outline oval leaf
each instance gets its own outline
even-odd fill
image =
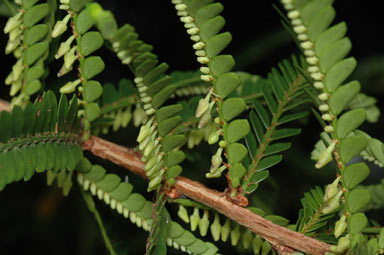
[[[343,60],[336,64],[326,73],[325,80],[326,87],[327,87],[330,92],[335,91],[338,87],[352,72],[355,68],[357,63],[355,59],[356,58],[351,57]]]
[[[365,121],[366,113],[364,109],[357,109],[346,112],[342,115],[338,121],[336,131],[339,138],[345,138],[350,132],[354,130],[359,126]]]
[[[100,113],[100,109],[98,105],[95,103],[89,103],[91,104],[87,104],[85,108],[85,117],[90,121],[92,121],[99,117]]]
[[[215,86],[216,93],[221,97],[224,98],[226,97],[236,89],[240,84],[240,80],[238,76],[235,73],[231,72],[230,73],[226,73],[218,77],[218,78],[214,86]]]
[[[81,53],[84,55],[82,56],[87,56],[89,55],[98,49],[103,45],[104,41],[99,32],[93,31],[92,32],[88,32],[84,34],[81,38],[80,47]]]
[[[336,89],[336,90],[331,96],[329,101],[329,105],[332,112],[336,115],[340,114],[350,101],[356,97],[360,90],[360,83],[356,81],[353,81],[349,83]]]
[[[230,121],[244,111],[246,107],[245,101],[241,98],[232,98],[225,100],[222,107],[222,113],[225,121]]]
[[[366,147],[368,142],[364,135],[354,135],[356,136],[351,136],[346,138],[342,141],[340,145],[340,150],[339,148],[341,158],[344,163],[347,163],[362,152]]]
[[[96,56],[93,56],[86,58],[82,67],[82,72],[85,79],[90,79],[100,73],[105,67],[105,65],[103,61],[100,57]]]
[[[349,230],[350,232],[355,234],[359,233],[367,226],[368,222],[367,218],[364,213],[356,213],[351,216],[349,226]]]
[[[84,98],[87,102],[91,102],[95,100],[101,96],[103,92],[103,88],[99,82],[98,81],[90,80],[92,81],[87,81],[84,85]]]
[[[368,177],[370,171],[369,170],[368,166],[364,163],[356,163],[354,164],[348,165],[344,170],[342,174],[345,185],[348,189],[351,189],[363,181]]]
[[[250,127],[248,121],[244,119],[239,119],[231,122],[228,126],[226,134],[227,138],[229,143],[232,143],[236,142],[244,137],[249,133],[250,129]]]
[[[248,151],[244,145],[238,143],[234,143],[229,145],[227,151],[229,162],[232,164],[237,163],[242,161],[247,154]]]
[[[356,189],[351,191],[347,199],[349,210],[350,208],[351,213],[353,213],[357,212],[366,206],[369,202],[371,198],[370,192],[368,190],[360,189]]]

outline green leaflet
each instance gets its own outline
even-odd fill
[[[349,231],[356,234],[359,233],[367,226],[368,222],[367,218],[364,213],[357,213],[352,215],[350,220],[349,227]]]
[[[70,7],[74,12],[78,12],[79,11],[85,6],[86,2],[86,0],[71,0],[70,3]]]
[[[23,22],[26,27],[31,27],[41,20],[42,19],[47,15],[50,9],[48,4],[44,3],[46,4],[40,4],[36,5],[31,8],[27,10],[23,17]]]
[[[174,149],[183,145],[186,141],[186,140],[185,136],[181,135],[169,135],[163,138],[162,144],[164,148],[164,151],[168,152]]]
[[[245,101],[241,98],[230,98],[225,100],[222,106],[222,113],[225,121],[229,121],[236,117],[245,110],[246,106]]]
[[[225,23],[225,21],[223,17],[221,16],[217,16],[215,17],[210,19],[203,23],[202,27],[201,25],[200,34],[201,38],[203,41],[207,41],[213,36],[219,33],[222,28],[224,27]]]
[[[256,169],[257,172],[264,170],[273,166],[279,163],[282,159],[282,155],[273,155],[275,156],[270,156],[262,159],[258,165]]]
[[[171,85],[172,86],[168,86],[159,91],[158,93],[153,96],[152,101],[152,106],[156,109],[158,109],[170,96],[174,92],[176,88],[175,87]]]
[[[355,110],[349,111],[343,114],[339,119],[337,123],[337,125],[336,132],[339,138],[345,138],[350,132],[354,130],[360,125],[364,122],[366,114],[364,109],[357,109]]]
[[[325,31],[335,18],[335,13],[336,15],[334,8],[331,6],[327,6],[313,18],[311,22],[308,27],[307,31],[308,37],[312,40],[310,41],[314,41],[323,33],[321,32]]]
[[[346,33],[347,29],[345,22],[341,22],[336,25],[333,26],[324,32],[319,36],[315,42],[315,52],[318,56],[319,55],[323,52],[323,50],[329,47],[330,45],[344,37]]]
[[[215,57],[216,56],[231,42],[232,38],[231,34],[229,32],[225,32],[214,36],[208,39],[206,43],[206,49],[207,55],[211,58]]]
[[[265,219],[269,220],[278,225],[283,226],[287,226],[289,222],[289,220],[283,217],[276,215],[268,215],[264,217]]]
[[[245,119],[238,119],[236,120],[235,120],[230,123],[229,124],[227,128],[226,133],[227,138],[230,143],[234,143],[243,138],[249,133],[250,129],[250,127],[248,121]]]
[[[203,23],[212,18],[220,14],[224,8],[222,4],[220,3],[212,3],[214,4],[210,4],[199,9],[194,16],[195,16],[194,20],[197,25],[197,26],[201,27],[203,24]]]
[[[310,24],[318,12],[320,11],[327,6],[332,4],[333,2],[333,0],[316,0],[308,2],[305,6],[304,6],[300,12],[300,15],[305,24]]]
[[[369,139],[368,144],[371,151],[377,160],[382,164],[384,163],[384,147],[382,143],[377,139]]]
[[[158,124],[158,131],[161,137],[165,136],[171,131],[177,127],[183,121],[181,117],[179,116],[175,116],[168,119],[164,120]]]
[[[32,80],[34,81],[30,81],[23,90],[23,92],[30,96],[34,94],[40,90],[41,86],[41,82],[38,80]]]
[[[98,81],[90,80],[92,81],[88,81],[83,85],[84,87],[84,92],[83,90],[84,99],[88,102],[92,102],[99,98],[103,93],[103,88],[99,82]]]
[[[234,143],[229,145],[227,150],[228,158],[229,162],[232,164],[237,163],[242,161],[247,154],[248,151],[244,145],[238,143]]]
[[[234,91],[240,84],[240,80],[238,76],[234,73],[230,72],[221,75],[218,77],[216,82],[214,86],[217,93],[220,97],[224,98],[226,97]]]
[[[24,56],[24,63],[29,66],[30,65],[31,65],[45,54],[48,50],[48,42],[44,41],[44,42],[37,43],[26,49]]]
[[[80,50],[83,56],[85,57],[91,54],[98,49],[103,45],[104,41],[102,37],[99,32],[93,31],[85,33],[81,38],[80,45]]]
[[[366,147],[368,143],[367,140],[364,135],[356,135],[345,138],[341,143],[340,146],[339,151],[341,158],[344,163],[347,163],[362,152]]]
[[[28,82],[33,81],[40,78],[44,73],[44,68],[43,68],[40,66],[35,65],[35,66],[28,68],[24,74],[24,79]]]
[[[24,34],[24,43],[28,46],[30,46],[36,43],[41,40],[47,35],[49,28],[47,24],[40,24],[36,25],[27,30]]]
[[[83,34],[86,32],[93,26],[94,22],[89,13],[88,9],[83,9],[76,17],[75,22],[75,26],[79,34]]]
[[[357,212],[366,206],[369,202],[371,198],[371,196],[368,190],[360,189],[355,189],[351,191],[348,196],[347,199],[349,210],[353,213]]]
[[[357,163],[349,165],[343,170],[342,174],[345,185],[348,189],[351,189],[355,187],[355,186],[359,184],[367,178],[370,172],[368,166],[364,163]]]
[[[164,63],[162,63],[160,64],[147,73],[145,75],[143,78],[145,83],[147,84],[151,84],[157,80],[158,80],[160,76],[164,74],[168,69],[169,68],[168,64]]]
[[[167,106],[166,106],[159,108],[155,115],[158,122],[161,122],[176,115],[177,114],[182,111],[182,105],[178,104],[173,105]]]
[[[330,69],[326,74],[325,79],[325,84],[328,90],[332,92],[336,90],[347,77],[352,73],[355,68],[357,63],[355,59],[356,58],[350,57],[339,62],[332,67]]]
[[[36,4],[39,0],[23,0],[21,1],[22,3],[23,8],[27,10],[29,9]]]
[[[81,68],[81,72],[83,73],[84,78],[88,80],[92,78],[101,72],[105,67],[105,65],[103,61],[100,57],[96,56],[93,56],[86,58]]]
[[[215,76],[218,77],[223,74],[228,72],[232,69],[235,64],[235,62],[232,56],[230,55],[218,55],[220,56],[213,57],[210,63],[209,64],[210,69]]]
[[[325,73],[332,67],[341,60],[348,54],[351,49],[352,46],[350,40],[347,38],[345,38],[338,41],[337,41],[328,47],[319,55],[319,59],[320,69]]]
[[[356,97],[360,90],[360,86],[359,82],[355,81],[353,81],[349,83],[336,89],[336,90],[331,96],[329,100],[329,105],[332,112],[336,115],[340,114],[352,99]]]

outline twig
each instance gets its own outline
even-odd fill
[[[0,100],[0,112],[3,111],[10,111],[10,106],[9,102],[5,101],[1,99]]]
[[[295,232],[275,224],[250,211],[247,209],[236,205],[227,200],[224,193],[210,189],[199,183],[184,177],[178,176],[176,180],[175,188],[177,192],[214,209],[236,222],[248,228],[265,239],[269,241],[275,246],[279,245],[281,250],[285,247],[285,251],[290,251],[290,248],[314,255],[322,255],[329,250],[329,245],[325,243],[309,237],[305,236],[301,233]],[[82,148],[90,151],[95,155],[107,160],[111,161],[130,170],[136,174],[145,178],[144,164],[140,159],[140,155],[127,148],[115,144],[96,137],[92,137]]]

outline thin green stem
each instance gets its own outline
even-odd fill
[[[101,218],[100,215],[97,210],[93,199],[91,195],[87,194],[81,187],[80,191],[85,202],[87,206],[91,213],[93,213],[94,217],[99,228],[107,249],[108,250],[110,255],[117,255],[116,251],[114,250],[111,242],[108,236],[104,226]]]

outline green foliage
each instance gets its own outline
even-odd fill
[[[56,172],[60,170],[67,169],[72,172],[82,157],[82,153],[79,134],[80,128],[79,122],[76,115],[78,106],[76,96],[69,103],[66,97],[62,96],[58,105],[55,95],[50,91],[43,95],[42,101],[38,101],[34,104],[27,104],[24,110],[17,106],[9,113],[4,111],[0,113],[1,126],[0,127],[0,157],[1,161],[0,168],[0,189],[3,189],[5,185],[23,179],[26,181],[32,177],[35,171],[39,173],[49,170]]]
[[[364,122],[376,122],[380,115],[377,100],[362,93],[360,82],[347,80],[357,66],[356,59],[348,56],[352,46],[351,40],[346,37],[347,25],[343,22],[333,25],[336,14],[332,0],[281,0],[288,17],[281,13],[284,25],[292,34],[303,56],[280,61],[265,77],[240,71],[234,73],[235,58],[223,52],[232,40],[231,32],[222,32],[226,22],[221,14],[225,6],[212,0],[171,0],[191,40],[200,70],[168,72],[169,65],[160,61],[150,45],[142,41],[132,24],[119,25],[111,11],[104,10],[100,4],[84,0],[18,0],[13,3],[0,1],[0,14],[4,13],[10,17],[3,30],[10,37],[4,53],[14,55],[16,61],[4,84],[10,85],[11,111],[0,112],[0,191],[7,185],[22,179],[29,180],[35,172],[47,172],[47,184],[52,185],[55,179],[65,195],[71,191],[73,175],[77,177],[85,203],[97,222],[109,253],[117,255],[92,196],[96,196],[112,209],[137,226],[149,232],[145,254],[161,255],[170,253],[167,246],[191,254],[219,254],[217,243],[230,241],[239,253],[274,254],[286,244],[272,233],[270,237],[260,236],[226,216],[221,215],[221,198],[205,204],[185,198],[177,185],[180,173],[194,177],[219,178],[226,169],[225,177],[215,183],[223,192],[217,194],[236,205],[246,207],[270,222],[331,244],[330,254],[382,254],[384,249],[384,232],[371,209],[384,209],[384,183],[363,186],[373,169],[357,159],[360,155],[382,167],[384,163],[384,144],[357,128],[365,128]],[[269,171],[283,161],[283,153],[289,150],[293,158],[284,156],[284,167],[311,169],[291,145],[293,137],[302,134],[293,121],[305,127],[311,101],[319,110],[311,110],[324,130],[311,155],[317,169],[327,166],[335,168],[335,179],[323,189],[317,186],[304,193],[296,225],[289,225],[289,220],[273,213],[273,192],[280,184]],[[120,134],[129,132],[129,139],[138,134],[133,149],[125,150],[143,161],[148,184],[146,191],[151,194],[133,193],[133,185],[120,177],[117,171],[112,172],[84,158],[82,150],[92,148],[91,136],[118,132],[115,138],[120,143]],[[118,84],[108,83],[100,74],[108,67],[100,55],[103,47],[112,51],[131,73],[123,77],[117,77]],[[284,169],[288,176],[295,176],[301,189],[310,173]],[[187,230],[171,218],[176,214],[169,202],[178,203],[178,217],[192,229]],[[51,67],[58,61],[63,62],[55,80]],[[206,242],[196,237],[194,231],[204,237],[209,233],[215,243]],[[61,94],[59,102],[52,91],[43,92],[46,85]],[[64,94],[74,94],[69,102]],[[247,207],[257,203],[261,208]],[[209,165],[208,171],[198,171]],[[170,37],[168,44],[172,46],[174,42]]]

